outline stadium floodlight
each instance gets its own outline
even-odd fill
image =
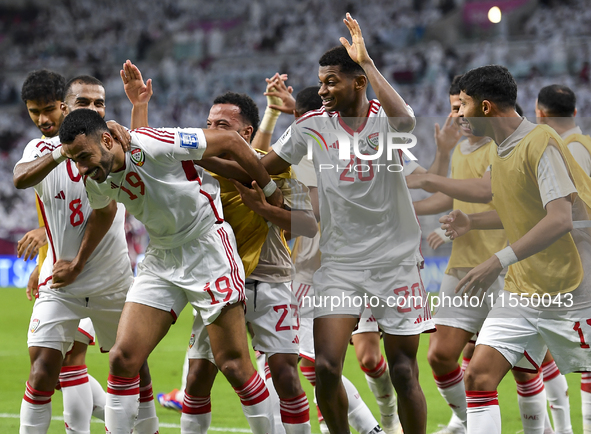
[[[497,6],[491,7],[488,13],[488,17],[489,21],[495,24],[499,23],[500,22],[502,18],[502,14],[500,8]]]

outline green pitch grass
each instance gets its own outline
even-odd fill
[[[0,433],[17,433],[19,424],[18,415],[29,370],[29,362],[26,340],[32,305],[26,298],[23,289],[0,288],[0,297],[2,304],[0,319]],[[154,393],[167,392],[180,386],[183,361],[190,332],[192,319],[189,309],[185,309],[176,324],[150,357],[149,362],[153,380]],[[248,425],[242,413],[239,401],[227,381],[220,374],[212,393],[212,432],[248,432]],[[436,432],[439,424],[446,424],[452,413],[438,393],[426,360],[428,336],[423,336],[419,353],[420,381],[428,402],[428,433]],[[499,386],[499,399],[501,406],[503,433],[517,433],[522,431],[518,409],[515,385],[510,375]],[[356,362],[353,349],[348,352],[344,371],[346,375],[356,386],[378,420],[379,414],[375,401]],[[580,375],[572,374],[567,376],[570,389],[571,415],[575,434],[582,432],[582,424],[580,390]],[[96,347],[90,347],[87,358],[88,370],[105,388],[108,370],[108,356],[100,353]],[[163,408],[156,404],[157,411],[161,425],[160,434],[179,433],[180,413]],[[58,390],[52,400],[54,418],[61,416],[63,412],[61,394]],[[53,420],[48,433],[64,433],[63,421]],[[320,433],[315,408],[311,404],[312,433]],[[104,433],[104,426],[96,419],[90,428],[93,434]],[[302,384],[312,403],[312,388],[302,376]]]

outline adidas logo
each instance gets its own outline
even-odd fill
[[[372,429],[368,434],[374,434],[383,433],[383,432],[382,428],[378,425]]]
[[[339,149],[339,145],[338,140],[337,141],[333,143],[330,146],[329,144],[329,148],[334,149]]]
[[[113,182],[111,182],[110,187],[111,185],[111,189],[117,189],[120,187]]]
[[[414,324],[420,324],[422,321],[422,317],[420,314],[417,319],[418,320],[415,320]]]
[[[294,340],[293,339],[292,343],[297,344],[301,343],[299,342],[299,338],[297,335]]]
[[[64,199],[65,201],[65,195],[63,191],[61,191],[54,197],[57,199]]]

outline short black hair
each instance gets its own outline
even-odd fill
[[[494,103],[502,108],[514,108],[516,103],[517,95],[517,84],[507,68],[499,65],[489,65],[472,69],[463,75],[459,83],[460,89],[469,96],[480,101],[487,100]]]
[[[246,94],[242,93],[242,94],[232,92],[228,92],[219,96],[214,99],[213,104],[231,104],[237,106],[240,110],[241,117],[246,124],[253,127],[253,132],[251,136],[251,140],[253,139],[257,132],[260,120],[258,107],[252,98]]]
[[[461,91],[460,86],[459,84],[462,77],[462,75],[457,75],[455,76],[454,76],[450,85],[449,91],[449,95],[451,96],[455,95],[459,95]]]
[[[65,116],[59,130],[59,136],[61,143],[70,144],[80,135],[84,135],[89,136],[106,132],[110,132],[105,121],[96,111],[88,109],[77,109]]]
[[[32,101],[52,102],[53,101],[63,101],[65,88],[65,79],[61,74],[45,69],[34,71],[28,74],[23,84],[21,91],[21,98],[23,102]]]
[[[576,107],[576,97],[573,91],[568,87],[563,85],[555,84],[541,89],[538,95],[538,104],[545,108],[551,116],[558,117],[573,117]]]
[[[362,67],[351,59],[345,47],[341,45],[333,48],[324,53],[319,60],[319,66],[339,66],[342,73],[352,76],[366,75]]]
[[[89,75],[80,75],[69,79],[65,86],[64,99],[70,92],[71,88],[73,84],[77,83],[89,85],[98,85],[104,88],[104,84],[101,81],[94,77]]]
[[[295,108],[299,114],[303,114],[309,111],[314,110],[320,109],[322,106],[322,100],[318,93],[321,87],[317,86],[312,86],[304,89],[299,92],[296,97]]]

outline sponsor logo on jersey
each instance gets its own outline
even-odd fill
[[[379,146],[379,133],[378,132],[368,135],[366,139],[367,143],[372,149],[377,150]]]
[[[33,333],[37,330],[40,324],[40,320],[38,319],[33,319],[31,322],[30,328],[30,332]]]
[[[197,134],[191,133],[189,133],[179,132],[180,142],[180,146],[185,148],[189,148],[198,149],[199,145],[199,140]]]
[[[61,191],[54,197],[57,199],[65,199],[65,195],[63,191]]]
[[[194,333],[193,333],[190,338],[189,345],[190,350],[193,346],[195,342],[196,338]]]
[[[144,165],[145,159],[145,154],[144,154],[142,149],[136,148],[131,151],[131,159],[134,164],[140,167]]]

